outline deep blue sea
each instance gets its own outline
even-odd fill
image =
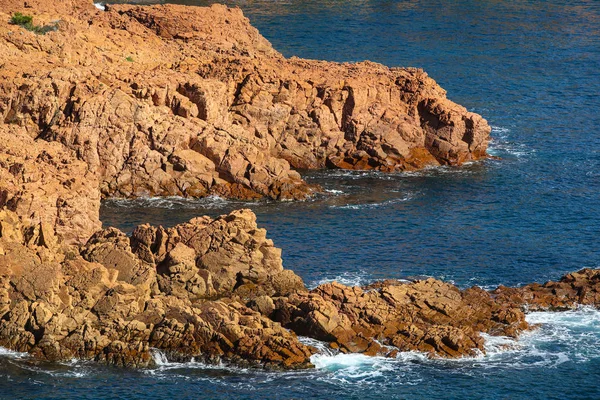
[[[284,265],[300,274],[309,286],[333,280],[348,284],[363,284],[377,279],[434,276],[467,287],[475,284],[487,288],[560,278],[563,273],[586,267],[600,267],[600,1],[449,1],[260,0],[225,2],[242,8],[253,24],[283,55],[337,61],[371,60],[391,66],[423,67],[448,93],[449,98],[484,116],[492,127],[491,154],[501,157],[456,168],[442,167],[414,173],[387,174],[339,171],[304,172],[305,179],[323,185],[327,193],[305,202],[236,202],[219,199],[185,200],[177,198],[106,202],[102,208],[103,223],[130,231],[142,221],[170,226],[204,214],[215,216],[243,206],[254,210],[276,245],[283,248]],[[88,363],[41,364],[11,352],[0,353],[0,398],[91,399],[236,398],[259,399],[600,399],[600,312],[589,308],[567,313],[531,313],[528,321],[541,324],[539,330],[524,335],[517,341],[489,337],[486,356],[455,361],[429,360],[416,353],[404,353],[394,360],[353,355],[337,355],[325,350],[314,358],[315,370],[278,373],[190,363],[172,364],[158,354],[159,368],[139,371],[108,368]],[[179,3],[204,6],[211,2],[188,0]]]

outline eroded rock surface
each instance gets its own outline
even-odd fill
[[[89,171],[85,163],[74,158],[72,152],[56,142],[39,141],[27,135],[21,127],[10,125],[0,125],[0,210],[5,207],[17,213],[28,221],[35,223],[42,223],[45,229],[55,231],[66,243],[77,243],[84,242],[96,231],[100,228],[99,214],[100,196],[97,175]]]
[[[491,293],[476,287],[464,290],[434,279],[410,282],[384,281],[362,288],[329,283],[308,291],[299,277],[282,266],[281,253],[257,226],[254,214],[246,209],[213,219],[202,217],[169,229],[144,225],[135,229],[131,237],[113,228],[97,231],[84,246],[66,244],[47,222],[25,223],[15,212],[0,210],[0,346],[30,353],[45,360],[86,359],[122,366],[147,366],[153,364],[152,350],[157,348],[173,360],[201,359],[210,362],[226,361],[244,365],[259,365],[277,368],[304,368],[310,366],[310,357],[316,350],[303,344],[296,335],[318,339],[343,352],[393,356],[399,351],[422,351],[433,357],[454,357],[471,356],[485,351],[482,334],[516,336],[530,327],[525,320],[525,309],[570,309],[580,304],[600,306],[600,270],[584,270],[567,275],[559,281],[514,288],[501,287]]]
[[[308,293],[300,293],[278,302],[273,317],[298,333],[331,343],[344,352],[358,352],[373,355],[385,355],[391,352],[416,350],[443,357],[460,357],[484,351],[484,343],[480,333],[515,336],[528,327],[525,317],[518,304],[496,302],[488,293],[478,287],[462,291],[450,284],[433,279],[410,283],[386,282],[373,289],[350,287],[335,283],[323,285]]]
[[[569,273],[564,276],[558,281],[550,281],[543,284],[535,283],[526,285],[520,288],[510,288],[501,286],[492,292],[493,296],[500,301],[507,303],[526,304],[530,311],[543,310],[551,310],[555,311],[570,310],[580,305],[600,307],[600,269],[593,269],[587,268],[576,272]]]
[[[433,279],[407,283],[388,281],[361,288],[328,283],[308,292],[299,276],[282,267],[281,253],[257,226],[255,216],[247,209],[214,219],[202,217],[169,229],[140,225],[130,237],[114,228],[100,230],[98,215],[100,198],[173,195],[200,197],[213,194],[238,198],[304,199],[317,189],[308,185],[294,169],[337,168],[397,171],[441,164],[456,165],[485,156],[490,129],[485,120],[447,99],[446,94],[422,69],[390,68],[369,62],[346,64],[283,58],[238,10],[216,5],[209,8],[116,5],[99,12],[89,1],[0,0],[0,345],[48,360],[79,358],[126,366],[151,366],[153,348],[162,351],[172,360],[200,359],[284,368],[308,368],[314,349],[301,343],[296,334],[323,340],[341,351],[393,356],[397,351],[416,350],[443,357],[458,357],[484,351],[481,333],[515,336],[528,327],[524,309],[569,309],[579,304],[600,305],[600,271],[583,269],[556,282],[486,292],[478,288],[463,290]],[[8,22],[13,11],[34,15],[34,24],[56,26],[56,30],[40,36]]]
[[[121,366],[145,366],[153,364],[152,349],[160,349],[172,359],[188,360],[192,357],[214,362],[222,360],[236,363],[284,368],[307,367],[313,350],[300,343],[294,333],[246,306],[246,302],[261,296],[282,296],[304,289],[301,279],[281,265],[280,252],[256,225],[254,214],[249,211],[239,211],[214,220],[203,218],[169,229],[140,226],[131,238],[114,228],[98,231],[84,247],[65,246],[44,223],[24,225],[15,213],[3,210],[0,216],[0,346],[26,352],[45,360],[90,359]]]
[[[409,68],[390,68],[372,63],[343,64],[282,57],[249,23],[240,10],[217,5],[206,8],[173,5],[145,6],[115,5],[102,12],[86,0],[42,1],[0,0],[0,134],[11,135],[16,131],[38,147],[50,145],[66,160],[64,167],[74,166],[70,175],[85,178],[90,190],[99,189],[103,197],[126,197],[175,195],[197,197],[212,195],[240,198],[304,199],[318,189],[307,184],[295,169],[340,168],[396,171],[440,164],[458,164],[485,156],[490,129],[484,119],[447,99],[445,91],[421,70]],[[13,11],[33,15],[35,25],[56,24],[58,30],[39,35],[9,23]],[[2,181],[0,189],[14,199],[9,208],[19,210],[28,206],[13,185]],[[80,239],[93,232],[94,220],[84,229],[80,220],[63,230],[79,231]],[[2,153],[16,152],[20,147],[18,140],[5,143]],[[62,203],[51,207],[47,221],[61,213]],[[97,205],[87,205],[90,221],[97,213]],[[90,203],[100,197],[90,193]],[[51,196],[62,197],[59,189]]]

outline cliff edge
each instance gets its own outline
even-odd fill
[[[0,0],[0,134],[5,144],[0,155],[0,204],[38,221],[44,220],[61,230],[66,238],[82,241],[98,228],[98,206],[100,197],[177,196],[198,197],[213,195],[236,198],[304,199],[318,189],[307,184],[295,169],[337,168],[400,171],[442,164],[455,165],[485,157],[490,128],[483,118],[446,98],[446,93],[424,71],[412,68],[390,68],[370,62],[343,64],[282,57],[238,10],[216,5],[207,8],[172,5],[148,6],[114,5],[100,11],[87,1],[32,1]],[[43,182],[46,196],[63,199],[41,209],[26,194],[33,182]],[[40,173],[26,154],[30,146],[37,155],[61,153],[60,168],[45,160]],[[65,195],[65,181],[55,169],[65,172],[72,166],[71,178],[85,182],[88,189]],[[16,12],[34,17],[29,27],[10,22]],[[81,210],[77,218],[65,217],[77,212],[73,208]],[[42,173],[43,177],[22,176]]]

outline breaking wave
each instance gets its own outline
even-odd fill
[[[494,336],[484,334],[485,352],[475,357],[466,357],[454,360],[429,358],[424,354],[416,352],[400,352],[396,358],[372,357],[356,354],[345,354],[334,352],[324,344],[317,348],[327,348],[310,358],[317,370],[321,372],[319,379],[327,379],[333,382],[348,384],[353,383],[374,383],[384,381],[388,384],[417,384],[424,380],[426,370],[433,368],[437,370],[449,370],[455,373],[470,375],[475,374],[479,371],[495,370],[500,371],[523,370],[541,368],[556,368],[565,363],[580,363],[600,358],[600,310],[585,307],[574,311],[562,312],[535,312],[527,315],[527,321],[539,327],[523,334],[518,339]]]
[[[197,362],[179,363],[170,362],[158,351],[153,354],[158,367],[147,372],[154,375],[175,374],[179,376],[189,376],[189,370],[220,371],[227,374],[242,374],[246,384],[251,386],[269,381],[285,381],[296,378],[311,379],[330,385],[340,386],[351,385],[357,386],[372,385],[416,385],[426,381],[428,373],[432,371],[444,371],[465,376],[473,376],[483,372],[528,370],[556,368],[565,363],[581,363],[600,358],[600,310],[583,307],[577,310],[565,312],[535,312],[527,315],[527,321],[531,324],[538,325],[537,329],[522,334],[518,339],[484,334],[485,352],[474,357],[465,357],[457,359],[436,359],[419,352],[400,352],[395,358],[373,357],[360,354],[344,354],[328,346],[328,344],[311,338],[298,337],[302,343],[315,347],[319,351],[310,358],[315,370],[277,373],[219,365],[209,365]],[[210,376],[206,378],[219,382],[219,378]],[[355,277],[357,281],[363,278]]]
[[[368,272],[364,270],[353,272],[345,272],[341,274],[334,276],[328,276],[312,282],[308,285],[311,289],[323,284],[334,282],[337,282],[346,286],[363,286],[373,282],[375,280]]]

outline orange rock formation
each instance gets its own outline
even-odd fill
[[[65,184],[46,162],[43,179],[47,197],[66,197],[86,208],[73,224],[61,201],[44,210],[19,194],[20,177],[14,176],[15,165],[23,164],[27,172],[31,167],[16,156],[0,163],[0,172],[10,178],[0,180],[0,207],[25,210],[36,220],[47,220],[72,240],[88,237],[98,228],[99,194],[90,193],[96,188],[105,197],[128,197],[174,195],[200,197],[212,194],[240,198],[304,199],[316,189],[305,183],[296,169],[341,168],[392,171],[420,168],[427,165],[456,164],[484,157],[490,130],[485,120],[447,99],[445,92],[424,71],[410,68],[390,68],[374,63],[343,64],[283,58],[249,23],[240,10],[217,5],[207,8],[177,6],[109,6],[102,12],[87,1],[32,1],[0,0],[0,135],[14,137],[4,147],[3,154],[14,154],[23,142],[40,152],[61,151],[63,171],[73,164],[72,177],[88,183],[88,193],[63,194]],[[57,23],[57,30],[43,36],[9,23],[13,11],[33,15],[35,25]]]
[[[151,366],[153,348],[162,350],[171,359],[184,360],[192,357],[282,368],[307,368],[315,349],[303,344],[295,334],[321,339],[340,351],[393,356],[399,351],[416,350],[443,357],[458,357],[484,351],[482,333],[514,336],[527,328],[523,306],[557,309],[600,304],[600,271],[585,270],[567,275],[559,282],[486,292],[478,288],[463,290],[433,279],[408,283],[385,281],[360,289],[332,283],[308,291],[299,277],[282,266],[281,252],[258,226],[253,213],[245,209],[214,219],[198,218],[170,229],[141,225],[129,237],[115,228],[99,230],[100,198],[173,195],[200,197],[212,194],[240,198],[304,199],[318,189],[306,184],[295,169],[338,168],[396,171],[441,164],[456,165],[485,156],[490,129],[485,120],[447,99],[444,91],[420,69],[389,68],[373,63],[343,64],[284,58],[250,25],[239,9],[172,6],[109,6],[102,12],[85,0],[0,0],[0,345],[48,360],[80,358],[127,366]],[[52,27],[44,36],[9,22],[14,11],[34,15],[34,23]]]

